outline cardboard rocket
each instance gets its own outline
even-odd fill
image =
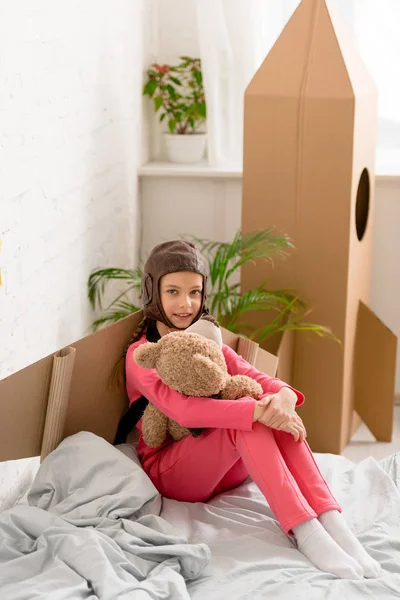
[[[297,289],[313,311],[308,320],[330,327],[343,344],[302,334],[295,337],[291,383],[305,393],[306,399],[301,415],[307,427],[309,443],[314,451],[340,452],[347,443],[354,426],[354,407],[379,440],[391,438],[393,410],[396,338],[368,308],[374,203],[374,172],[377,120],[377,90],[339,20],[325,0],[303,0],[246,90],[245,99],[242,225],[244,233],[273,226],[290,235],[297,250],[286,260],[278,262],[273,269],[262,264],[243,266],[241,287],[246,291],[269,277],[271,288],[289,287]],[[259,327],[266,316],[257,314],[254,320]]]

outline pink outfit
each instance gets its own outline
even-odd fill
[[[154,449],[147,446],[140,435],[138,449],[143,468],[161,494],[172,499],[192,502],[208,500],[215,495],[238,486],[250,475],[263,493],[285,532],[289,532],[295,526],[328,510],[341,510],[331,493],[316,464],[307,442],[295,442],[290,434],[271,429],[259,423],[253,423],[255,400],[248,397],[233,401],[185,396],[172,390],[162,383],[155,370],[138,367],[133,358],[133,350],[147,340],[144,334],[141,339],[129,347],[126,360],[127,392],[131,403],[144,396],[169,417],[186,427],[207,428],[198,438],[189,436],[178,442],[168,441],[160,448]],[[278,379],[267,376],[254,368],[229,347],[222,345],[229,373],[248,375],[260,383],[265,395],[276,393],[283,387],[290,387]],[[303,404],[304,396],[295,389],[298,398],[297,405]],[[141,435],[141,420],[137,426]]]

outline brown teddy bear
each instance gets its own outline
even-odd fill
[[[171,388],[187,396],[214,397],[233,400],[246,396],[259,400],[263,392],[261,385],[254,380],[244,375],[229,375],[222,349],[222,339],[220,331],[211,321],[201,319],[184,331],[173,332],[164,336],[156,343],[147,342],[138,347],[134,352],[134,359],[139,366],[150,369],[155,369],[163,382]],[[170,419],[149,402],[142,416],[142,433],[145,443],[155,449],[166,441],[168,432],[176,442],[189,434],[198,435],[203,430],[189,430]]]

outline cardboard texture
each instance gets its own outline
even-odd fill
[[[360,371],[356,380],[353,365],[357,329],[368,349],[374,347],[376,341],[365,319],[357,320],[359,301],[368,306],[374,205],[374,171],[377,112],[377,92],[374,84],[329,4],[322,0],[303,0],[246,90],[245,97],[242,227],[244,233],[273,226],[290,235],[297,249],[286,261],[280,261],[272,270],[265,264],[243,265],[241,280],[243,290],[251,289],[267,278],[272,288],[296,288],[313,311],[310,320],[330,327],[343,344],[305,334],[295,334],[291,384],[305,393],[306,403],[299,411],[307,428],[310,445],[314,451],[340,453],[347,444],[352,430],[355,385],[360,386]],[[384,325],[376,320],[374,332],[380,331],[381,351],[393,361],[393,343],[383,333]],[[371,379],[384,375],[386,389],[390,390],[394,379],[390,368],[384,373],[371,360],[368,364]],[[376,401],[375,391],[364,386],[367,405]],[[265,314],[254,315],[253,325],[262,326]]]
[[[72,346],[60,351],[54,356],[50,387],[47,406],[43,437],[41,448],[41,458],[42,460],[56,447],[62,438],[68,405],[73,370],[76,350]]]
[[[392,438],[395,388],[394,383],[396,367],[396,356],[397,338],[377,317],[368,307],[361,302],[359,306],[356,341],[355,364],[355,409],[378,441],[390,442]],[[371,345],[371,340],[375,341]]]
[[[126,393],[109,386],[110,377],[114,366],[121,355],[142,315],[138,313],[78,341],[65,350],[51,355],[0,381],[0,461],[35,456],[43,457],[68,435],[83,430],[91,431],[111,441],[121,415],[126,406]],[[65,387],[57,384],[62,360],[70,362],[71,354],[74,358],[72,374],[63,378]],[[60,420],[65,419],[64,423],[56,419],[57,413]],[[50,423],[45,428],[46,420]],[[49,396],[52,387],[54,392]]]
[[[83,430],[92,432],[112,442],[121,416],[127,407],[127,397],[125,391],[120,391],[109,383],[114,368],[142,317],[142,313],[138,312],[112,325],[78,341],[66,348],[0,381],[0,461],[36,456],[44,458],[66,437]],[[257,368],[273,376],[277,373],[278,358],[259,348],[258,344],[222,329],[223,340]]]

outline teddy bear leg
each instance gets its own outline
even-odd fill
[[[173,439],[175,440],[173,441],[178,441],[189,435],[190,435],[190,430],[186,428],[181,426],[175,421],[171,420],[173,419],[168,419],[168,431]]]
[[[142,416],[142,434],[144,442],[149,446],[153,448],[156,448],[160,446],[166,441],[168,430],[168,418],[149,402]]]

